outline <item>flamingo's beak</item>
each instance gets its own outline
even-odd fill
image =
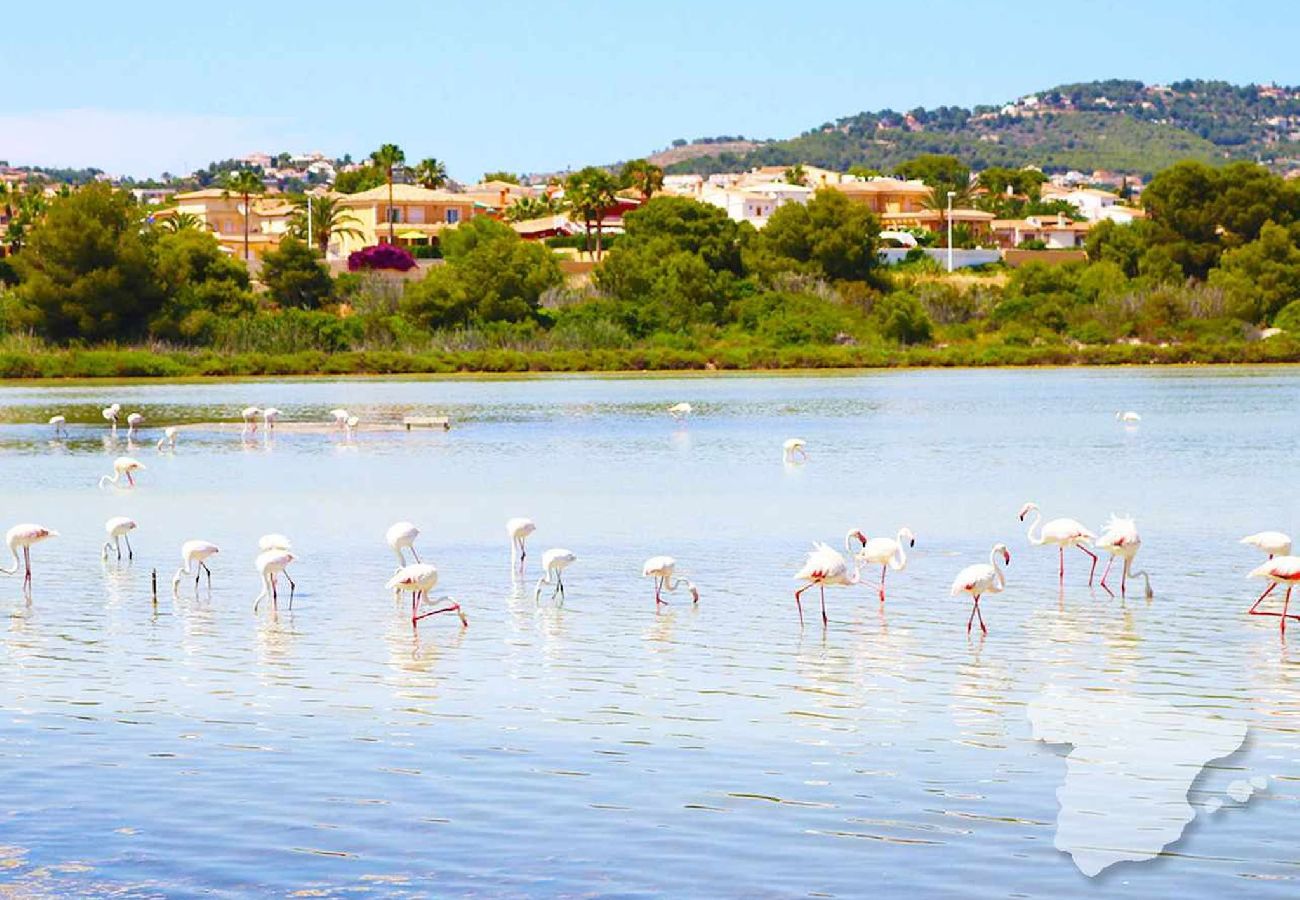
[[[1011,557],[1009,551],[1004,550],[1004,556],[1005,564],[1009,565],[1011,561]]]
[[[914,547],[916,542],[914,537],[909,542],[909,547]]]

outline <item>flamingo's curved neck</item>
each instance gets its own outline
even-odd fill
[[[858,531],[855,529],[851,529],[846,532],[844,540],[845,551],[852,557],[855,557],[858,551],[853,548],[852,543],[858,536]],[[859,542],[859,551],[863,545]]]
[[[895,554],[897,561],[896,563],[892,557],[890,561],[890,567],[896,571],[902,570],[906,564],[906,556],[904,534],[901,529],[896,536],[896,542],[897,548]]]
[[[10,575],[14,574],[18,571],[20,564],[19,556],[17,553],[17,547],[16,543],[10,542],[8,546],[13,558],[13,567],[9,569],[0,568],[0,572]]]
[[[997,588],[1000,591],[1005,589],[1005,573],[999,565],[999,553],[996,547],[990,552],[990,563],[994,569]]]
[[[1027,537],[1030,543],[1036,545],[1042,545],[1044,541],[1041,535],[1042,514],[1040,509],[1034,509],[1034,519],[1030,524],[1027,533]],[[1034,535],[1035,528],[1040,528],[1040,533],[1037,539]]]

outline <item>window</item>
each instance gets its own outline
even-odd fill
[[[407,221],[414,224],[420,224],[425,222],[425,207],[421,206],[414,206],[409,208],[408,212]]]
[[[460,217],[460,209],[450,208],[446,210],[446,222],[449,224],[458,224]]]

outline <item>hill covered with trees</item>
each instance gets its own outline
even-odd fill
[[[860,113],[822,124],[794,138],[764,142],[745,153],[736,153],[718,145],[688,145],[702,155],[673,164],[669,171],[711,173],[767,165],[811,164],[843,171],[855,166],[890,171],[898,163],[926,152],[956,155],[973,168],[1036,165],[1048,171],[1102,169],[1150,175],[1179,161],[1189,159],[1210,162],[1238,159],[1258,160],[1282,169],[1300,160],[1300,88],[1189,80],[1166,85],[1146,85],[1139,81],[1109,80],[1060,86],[999,106],[918,108],[904,112],[889,109]]]

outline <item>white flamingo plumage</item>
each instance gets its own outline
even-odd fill
[[[291,590],[289,608],[292,609],[294,588],[292,579],[288,577],[287,566],[296,559],[291,551],[283,549],[270,549],[262,552],[255,558],[255,566],[259,573],[262,583],[262,590],[255,599],[254,612],[258,610],[261,600],[269,596],[273,605],[278,607],[277,575],[283,573],[290,582]]]
[[[1265,578],[1270,582],[1268,588],[1263,592],[1249,611],[1250,615],[1271,616],[1279,616],[1281,632],[1285,635],[1287,619],[1294,619],[1300,622],[1300,616],[1288,613],[1292,590],[1296,584],[1300,582],[1300,556],[1282,555],[1271,558],[1250,572],[1247,577],[1256,578]],[[1286,585],[1286,590],[1282,613],[1268,612],[1261,612],[1258,608],[1262,602],[1278,584]]]
[[[336,408],[329,411],[329,415],[332,417],[334,427],[339,430],[343,430],[348,420],[351,416],[348,410],[344,408]]]
[[[804,592],[814,586],[819,587],[823,625],[828,624],[824,590],[826,586],[850,586],[859,584],[861,579],[860,564],[856,559],[851,572],[849,563],[843,555],[833,548],[823,542],[814,542],[813,548],[807,555],[804,565],[794,576],[795,580],[806,581],[805,585],[794,592],[801,625],[804,623],[802,611],[801,596]],[[857,532],[850,532],[850,536],[856,534],[861,535]]]
[[[881,574],[878,590],[879,598],[882,603],[886,600],[885,584],[887,570],[903,571],[907,564],[906,548],[915,546],[915,536],[909,527],[902,527],[897,533],[895,538],[884,537],[870,538],[856,555],[866,562],[881,566]]]
[[[54,431],[56,437],[67,434],[66,421],[66,417],[62,415],[56,415],[49,418],[48,424],[53,427]]]
[[[127,437],[129,442],[134,438],[137,430],[144,421],[144,416],[136,411],[127,416],[128,430]]]
[[[643,563],[642,576],[654,578],[654,583],[656,607],[668,604],[661,596],[662,591],[675,592],[679,586],[685,585],[691,594],[693,603],[699,603],[699,591],[691,579],[676,575],[676,561],[672,556],[661,555],[649,558]]]
[[[0,573],[8,575],[16,574],[19,566],[18,551],[20,547],[23,553],[24,579],[24,590],[30,590],[32,578],[31,561],[31,546],[58,535],[58,532],[38,524],[22,523],[9,528],[5,536],[5,542],[13,557],[13,568],[0,568]]]
[[[273,407],[269,407],[262,410],[262,416],[265,428],[269,432],[273,432],[281,411]]]
[[[344,422],[345,437],[349,440],[351,440],[360,423],[360,418],[354,415],[350,415]]]
[[[165,428],[162,436],[157,443],[157,450],[161,452],[166,448],[174,451],[176,445],[178,434],[178,429],[174,426],[169,426]]]
[[[211,591],[211,572],[205,561],[219,552],[219,546],[209,541],[195,539],[185,541],[182,545],[180,551],[183,565],[175,573],[172,580],[173,595],[177,593],[181,577],[191,575],[191,568],[195,577],[195,589],[197,593],[201,574],[206,573],[209,592]]]
[[[1292,542],[1290,535],[1277,531],[1262,531],[1245,537],[1240,540],[1241,544],[1253,546],[1267,554],[1270,559],[1276,556],[1286,556],[1291,554]]]
[[[1116,412],[1115,419],[1127,425],[1133,425],[1141,422],[1141,416],[1135,411],[1130,410],[1124,411]]]
[[[418,528],[412,523],[405,521],[399,521],[390,526],[385,533],[385,541],[398,559],[398,568],[400,569],[408,564],[403,551],[409,550],[415,564],[420,562],[418,553],[414,547],[414,543],[420,533]]]
[[[807,462],[809,457],[806,451],[806,441],[801,438],[788,438],[783,443],[783,461],[786,463]]]
[[[686,402],[679,402],[669,407],[668,411],[671,417],[679,421],[686,419],[692,414],[693,408],[691,404]]]
[[[542,556],[542,564],[543,574],[536,583],[535,590],[535,602],[539,601],[541,589],[544,584],[553,584],[552,599],[558,594],[563,603],[565,592],[563,578],[563,571],[577,560],[576,554],[569,550],[561,548],[552,548],[545,551]]]
[[[1031,511],[1038,513],[1026,532],[1030,543],[1037,546],[1046,544],[1058,546],[1059,556],[1059,577],[1062,584],[1064,579],[1064,548],[1075,546],[1091,558],[1092,564],[1088,584],[1092,584],[1098,559],[1095,553],[1084,545],[1095,540],[1096,536],[1078,521],[1070,518],[1055,518],[1044,523],[1041,511],[1035,503],[1027,502],[1020,510],[1019,517],[1022,522]],[[1039,534],[1035,538],[1034,529],[1039,528]]]
[[[1000,555],[1005,565],[1009,565],[1011,560],[1008,548],[1003,543],[996,543],[990,551],[990,562],[970,565],[960,571],[952,584],[950,593],[952,597],[962,593],[972,595],[973,605],[967,628],[968,634],[971,630],[974,619],[978,616],[982,633],[988,634],[980,608],[980,600],[983,595],[999,593],[1005,589],[1006,583],[1004,573],[997,563]]]
[[[241,412],[242,425],[241,430],[241,436],[249,435],[256,432],[257,428],[257,419],[261,412],[261,408],[254,406],[249,406],[244,408]]]
[[[403,567],[389,579],[385,587],[397,593],[408,591],[412,593],[411,621],[414,629],[420,619],[447,612],[456,612],[464,627],[468,624],[466,616],[459,603],[449,596],[444,596],[438,599],[437,603],[447,603],[443,607],[421,613],[420,608],[427,598],[429,591],[438,583],[438,570],[434,565],[426,563],[415,563]]]
[[[511,540],[511,559],[512,571],[518,576],[523,576],[526,568],[526,539],[537,529],[534,521],[526,517],[514,517],[507,520],[506,525],[506,531]]]
[[[110,484],[117,484],[121,477],[125,477],[130,488],[135,486],[133,472],[145,470],[146,466],[134,458],[126,456],[122,456],[115,459],[113,464],[114,472],[112,476],[102,476],[99,482],[100,487]]]
[[[1096,547],[1108,553],[1110,558],[1100,580],[1100,586],[1113,596],[1113,591],[1107,586],[1106,579],[1116,558],[1123,560],[1121,583],[1121,597],[1126,596],[1126,581],[1129,576],[1145,578],[1145,597],[1150,600],[1153,596],[1148,573],[1144,571],[1132,572],[1131,568],[1142,541],[1135,522],[1131,517],[1118,517],[1112,514],[1096,541]]]
[[[118,417],[121,407],[119,403],[114,403],[109,406],[101,410],[101,414],[105,420],[111,424],[113,437],[116,437]]]
[[[107,559],[110,548],[116,549],[116,559],[121,560],[121,541],[125,538],[128,554],[128,560],[133,559],[133,549],[130,544],[129,533],[137,528],[137,523],[129,517],[117,516],[108,519],[105,524],[105,530],[107,539],[102,548],[101,559]]]
[[[270,551],[291,552],[293,548],[291,540],[282,533],[269,533],[261,536],[258,542],[258,549],[261,554]],[[296,584],[288,572],[284,571],[285,578],[289,582],[291,591],[291,601],[296,588]],[[277,580],[274,573],[272,579],[273,584]]]

